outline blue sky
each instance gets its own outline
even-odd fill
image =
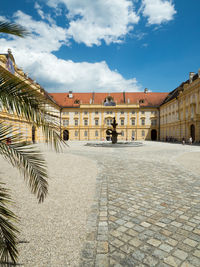
[[[8,48],[11,48],[17,64],[34,79],[42,85],[48,92],[65,92],[71,90],[75,92],[95,92],[142,91],[145,87],[154,92],[167,92],[173,90],[182,82],[188,79],[190,71],[197,72],[200,67],[200,18],[199,14],[200,6],[200,0],[194,0],[189,1],[183,0],[94,0],[40,0],[36,1],[26,0],[1,0],[0,19],[15,22],[27,27],[31,34],[24,39],[0,35],[0,53],[6,52]]]

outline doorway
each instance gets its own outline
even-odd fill
[[[69,139],[69,131],[68,130],[64,130],[63,133],[63,139],[64,141],[68,141]]]
[[[154,128],[151,132],[151,140],[153,141],[157,140],[157,132]]]
[[[195,127],[193,123],[190,127],[190,135],[192,138],[192,142],[196,141],[195,140]]]
[[[35,145],[35,136],[36,130],[35,126],[32,126],[32,141]]]

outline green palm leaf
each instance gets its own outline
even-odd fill
[[[52,144],[57,152],[64,143],[62,140],[59,133],[59,128],[58,117],[49,113],[45,108],[47,103],[45,96],[38,92],[41,89],[33,89],[33,86],[30,86],[30,81],[20,79],[12,75],[12,74],[0,67],[0,109],[7,113],[4,114],[14,115],[27,120],[28,122],[36,127],[42,127],[46,142]],[[48,186],[47,179],[48,177],[46,164],[41,152],[23,141],[23,136],[18,134],[13,134],[11,128],[0,121],[0,154],[23,173],[25,179],[32,193],[37,196],[39,203],[43,201],[48,192]],[[17,260],[18,251],[17,248],[17,240],[16,235],[18,232],[12,222],[17,220],[16,216],[11,211],[7,209],[6,204],[10,203],[10,197],[7,190],[0,184],[0,261],[0,266],[9,266],[15,264]],[[7,33],[23,37],[29,33],[22,27],[12,23],[0,21],[0,33]],[[12,143],[8,145],[7,138],[12,134],[10,138]],[[10,259],[12,263],[8,263]]]
[[[16,235],[18,231],[12,222],[16,222],[19,220],[18,219],[13,212],[8,209],[7,206],[8,204],[12,203],[11,200],[8,190],[3,187],[4,183],[0,183],[0,257],[1,263],[0,261],[0,266],[8,266],[6,263],[11,259],[12,262],[16,263],[17,258],[18,254],[16,247],[18,241]]]
[[[3,69],[0,75],[0,104],[6,111],[19,117],[24,117],[28,121],[32,122],[36,127],[41,127],[43,131],[45,138],[46,142],[52,144],[57,152],[64,143],[60,136],[59,127],[58,116],[53,115],[48,112],[45,107],[47,103],[45,96],[40,93],[37,89],[30,89],[30,85],[16,77],[15,77]]]
[[[10,131],[10,127],[5,126],[3,123],[0,123],[0,154],[14,166],[18,168],[23,174],[26,181],[30,188],[31,192],[37,196],[39,203],[44,201],[48,191],[48,185],[47,180],[48,176],[46,163],[40,151],[26,143],[22,141],[23,137],[18,134],[14,135],[15,136],[10,136],[11,144],[6,144],[6,139]]]
[[[0,21],[0,32],[3,33],[15,35],[21,37],[26,37],[24,36],[28,35],[28,31],[23,27],[17,24],[8,22],[6,21]]]

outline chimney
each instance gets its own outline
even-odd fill
[[[93,92],[92,95],[92,102],[94,105],[95,92]]]
[[[90,98],[90,104],[92,104],[92,98]]]
[[[128,97],[127,102],[129,105],[130,103],[130,99]]]
[[[195,74],[194,72],[190,72],[189,75],[189,80],[191,84],[193,80],[193,78]]]
[[[125,90],[123,93],[123,102],[126,103],[126,101]]]
[[[72,91],[69,91],[69,95],[68,96],[69,98],[73,98],[73,94]]]
[[[148,89],[146,87],[144,90],[145,95],[146,94],[148,93]]]

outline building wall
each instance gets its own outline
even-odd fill
[[[115,116],[117,124],[118,122],[117,131],[122,134],[118,135],[118,140],[131,140],[134,132],[135,140],[151,140],[151,130],[154,129],[158,132],[158,108],[142,108],[138,105],[118,105],[110,107],[102,105],[97,105],[90,104],[86,105],[81,105],[80,108],[63,108],[61,113],[62,119],[62,132],[66,129],[69,133],[69,140],[106,140],[106,131],[108,128],[112,128],[111,124]],[[132,125],[132,120],[134,120],[135,124],[136,125]],[[75,119],[78,123],[78,125],[75,125]],[[153,120],[154,122],[155,125],[151,125]]]
[[[0,55],[0,71],[8,71],[8,75],[14,75],[27,84],[27,87],[31,90],[37,92],[38,97],[42,95],[46,100],[44,109],[50,114],[46,116],[46,120],[52,123],[53,122],[55,126],[59,129],[60,121],[60,108],[57,104],[52,101],[40,85],[34,81],[27,77],[25,73],[15,65],[14,60],[13,62],[14,70],[15,72],[11,74],[7,69],[6,62],[8,55]],[[10,127],[11,131],[8,137],[15,135],[19,133],[23,138],[24,141],[32,142],[33,124],[27,121],[22,117],[18,117],[15,112],[11,113],[2,108],[0,102],[0,122]],[[45,142],[45,137],[41,127],[35,127],[35,142]]]
[[[200,77],[194,81],[184,84],[183,89],[177,97],[170,101],[160,106],[160,124],[161,140],[165,140],[170,137],[174,138],[180,141],[185,138],[186,142],[192,134],[191,129],[192,125],[194,125],[194,130],[195,134],[194,138],[193,138],[195,142],[200,142]]]
[[[89,104],[81,104],[75,107],[61,107],[40,87],[41,86],[29,78],[13,62],[15,70],[14,75],[25,81],[30,88],[38,90],[38,94],[43,94],[46,99],[45,109],[53,116],[46,117],[49,122],[53,122],[58,128],[63,138],[63,131],[67,131],[69,135],[69,140],[106,140],[106,130],[113,127],[110,126],[114,116],[118,124],[117,131],[122,134],[118,135],[118,140],[131,140],[133,136],[137,140],[152,140],[152,130],[156,131],[157,135],[156,140],[160,139],[164,141],[167,137],[181,141],[183,137],[187,140],[193,134],[195,141],[200,143],[200,71],[196,80],[191,79],[189,82],[185,82],[181,90],[176,97],[158,107],[145,107],[139,103],[137,104],[130,104],[129,98],[126,104],[116,104],[116,106],[104,106],[103,102],[100,104],[93,104],[91,100]],[[23,118],[19,118],[14,114],[10,114],[1,109],[0,112],[0,121],[11,126],[15,133],[19,132],[23,134],[26,141],[32,141],[32,124],[28,122]],[[46,142],[41,128],[37,128],[35,134],[36,142]],[[0,71],[6,68],[6,55],[0,55]],[[192,134],[192,127],[194,130]]]

